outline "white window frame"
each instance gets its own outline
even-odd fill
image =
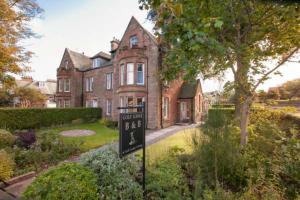
[[[169,101],[170,103],[169,97],[163,97],[163,118],[165,119],[169,119]]]
[[[71,103],[70,100],[64,100],[64,108],[70,108],[71,107]],[[67,102],[68,102],[68,103],[67,104]]]
[[[97,108],[98,107],[98,103],[97,99],[93,99],[92,102],[92,106],[93,108]]]
[[[93,77],[87,77],[85,83],[86,83],[85,88],[86,88],[86,92],[93,92],[93,84],[94,86],[93,81]]]
[[[120,84],[121,86],[124,85],[125,81],[125,64],[121,64],[120,67]]]
[[[92,67],[95,68],[96,68],[101,66],[101,58],[94,58],[93,61]]]
[[[64,92],[70,92],[70,90],[71,84],[70,79],[64,79]],[[68,85],[68,89],[67,87]]]
[[[113,73],[107,73],[106,76],[106,88],[107,90],[111,90],[112,89],[112,85]]]
[[[106,102],[106,114],[107,116],[111,116],[112,112],[112,101],[107,99]]]
[[[133,85],[134,83],[134,63],[127,63],[127,85]]]
[[[64,82],[63,79],[59,79],[58,82],[58,90],[59,92],[63,92],[64,87],[64,83],[63,85]]]
[[[139,43],[137,35],[132,35],[134,36],[131,36],[129,40],[130,45],[130,49],[131,48],[138,45],[138,41]]]
[[[125,107],[125,97],[121,96],[120,99],[120,107]],[[120,113],[124,113],[124,109],[120,109]]]
[[[144,82],[145,76],[145,65],[142,63],[138,63],[137,66],[137,84],[140,85],[144,85],[144,84],[145,80]],[[142,82],[139,82],[139,73],[142,73]],[[142,71],[139,71],[139,67],[142,66]]]

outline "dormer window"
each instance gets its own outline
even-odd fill
[[[68,61],[65,61],[64,64],[64,68],[67,69],[68,69]]]
[[[101,65],[101,59],[100,58],[96,58],[94,59],[93,60],[93,66],[92,67],[94,68],[102,66]]]
[[[131,36],[130,39],[130,48],[135,47],[138,45],[138,38],[135,34],[134,36]]]

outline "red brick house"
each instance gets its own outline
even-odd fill
[[[121,106],[141,104],[142,102],[146,102],[146,119],[148,128],[159,128],[166,127],[181,122],[197,122],[201,121],[203,96],[200,81],[195,81],[195,84],[187,83],[180,79],[167,83],[161,80],[159,73],[161,69],[161,53],[158,42],[154,36],[142,27],[134,17],[132,17],[121,40],[113,39],[111,42],[111,49],[110,54],[100,52],[92,57],[66,49],[63,56],[61,63],[57,71],[57,90],[56,99],[58,107],[101,107],[103,111],[103,116],[113,120],[118,120],[118,112],[117,107]]]

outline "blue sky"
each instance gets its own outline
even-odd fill
[[[150,22],[146,20],[146,12],[138,9],[138,0],[38,0],[38,2],[45,11],[43,18],[34,20],[31,24],[35,32],[42,36],[40,39],[32,39],[25,42],[27,48],[35,53],[32,59],[31,66],[33,70],[30,74],[34,79],[41,80],[45,80],[49,78],[56,79],[56,70],[61,60],[64,50],[66,47],[79,52],[83,52],[87,55],[91,56],[101,51],[109,52],[110,48],[110,42],[113,37],[121,38],[129,21],[131,16],[135,16],[142,25],[151,32],[153,26]],[[282,67],[280,71],[283,73],[283,77],[275,76],[264,84],[260,89],[266,89],[272,86],[276,86],[288,80],[300,78],[300,64],[293,63]],[[214,80],[204,82],[202,87],[206,91],[212,91],[220,88],[221,83]],[[232,76],[228,73],[224,79],[229,81]]]

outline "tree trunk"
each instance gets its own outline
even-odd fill
[[[248,96],[242,104],[241,107],[240,123],[241,133],[241,138],[240,142],[241,146],[245,146],[247,144],[248,136],[248,132],[247,128],[249,123],[249,119],[250,109],[252,101],[252,98]]]

